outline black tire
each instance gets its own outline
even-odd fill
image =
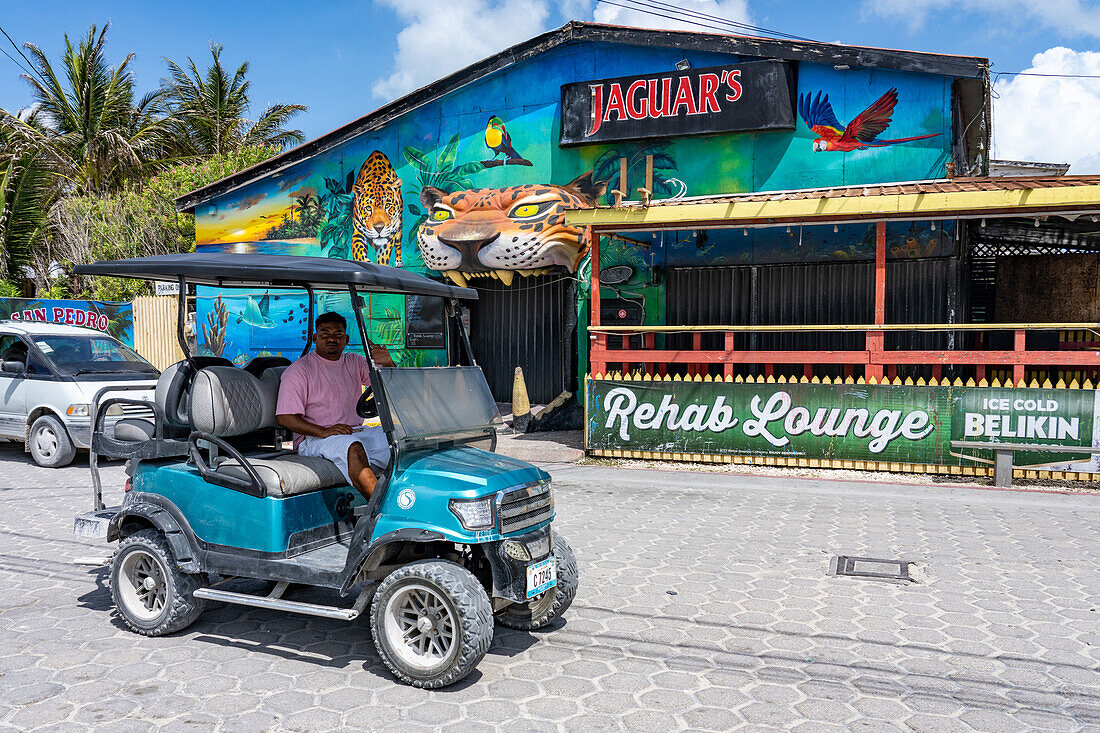
[[[409,564],[389,574],[379,586],[371,604],[370,627],[376,648],[384,664],[402,682],[420,688],[438,688],[459,681],[471,672],[486,654],[493,639],[494,628],[490,601],[484,589],[474,575],[461,566],[449,561],[427,560]],[[434,656],[433,648],[440,653]]]
[[[112,559],[110,571],[110,589],[115,608],[129,628],[137,633],[152,637],[165,635],[184,629],[196,621],[204,609],[204,600],[193,598],[194,591],[205,584],[205,576],[184,573],[179,569],[169,545],[161,532],[152,528],[139,531],[123,539]],[[145,577],[153,578],[154,589],[138,582]]]
[[[38,465],[45,467],[62,467],[70,464],[75,456],[76,450],[70,437],[61,421],[55,415],[43,415],[36,419],[31,426],[27,440],[28,447],[33,458]]]
[[[550,625],[564,614],[574,600],[579,585],[579,573],[574,554],[568,544],[559,534],[555,533],[553,540],[553,553],[557,560],[557,584],[552,588],[524,603],[514,603],[504,608],[496,614],[496,621],[506,627],[522,630],[535,630]]]

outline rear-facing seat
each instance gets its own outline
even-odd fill
[[[233,367],[210,367],[197,372],[190,393],[190,421],[194,429],[232,442],[233,437],[251,434],[261,430],[276,428],[275,412],[280,376],[285,367],[267,368],[259,379],[247,372]],[[324,458],[301,456],[294,452],[269,451],[244,456],[262,481],[268,496],[286,497],[348,484],[335,464]],[[214,463],[216,474],[248,481],[251,475],[236,459],[223,457]]]
[[[154,393],[154,399],[164,419],[162,430],[164,437],[173,438],[186,437],[191,430],[188,422],[187,399],[196,366],[200,369],[212,366],[231,366],[231,362],[221,357],[201,357],[194,357],[194,366],[186,361],[180,361],[166,368],[157,380]],[[154,438],[156,426],[152,420],[141,418],[122,418],[115,423],[114,436],[116,440],[130,442],[144,442]]]

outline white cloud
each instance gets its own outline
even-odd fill
[[[373,93],[383,99],[394,99],[470,64],[544,31],[549,12],[548,0],[386,0],[380,0],[396,11],[406,25],[398,34],[393,68],[388,76],[377,81],[372,88]]]
[[[1003,25],[1010,27],[1039,23],[1069,37],[1085,36],[1100,37],[1100,6],[1080,0],[956,0],[864,0],[863,9],[865,13],[893,20],[903,20],[914,30],[924,27],[930,17],[948,10],[988,13]]]
[[[592,12],[592,17],[596,22],[674,30],[749,34],[745,31],[703,18],[660,8],[651,4],[650,9],[652,13],[605,3],[596,3]],[[719,17],[739,23],[752,23],[747,0],[673,0],[667,4],[676,4],[685,11]],[[691,18],[691,22],[660,16],[677,16],[681,18]]]
[[[1100,173],[1100,127],[1095,123],[1100,117],[1100,79],[1021,76],[1003,77],[994,85],[998,97],[994,103],[994,158],[1071,163],[1070,173]],[[1100,75],[1100,52],[1079,52],[1063,47],[1055,47],[1034,56],[1029,72],[1043,74],[1077,74]]]

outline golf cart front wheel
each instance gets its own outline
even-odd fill
[[[553,538],[553,554],[557,562],[557,584],[548,590],[523,603],[514,603],[499,611],[496,616],[497,622],[506,627],[522,630],[535,630],[550,625],[564,614],[571,604],[576,594],[579,581],[579,573],[573,552],[565,540],[555,532]]]
[[[203,611],[203,601],[193,597],[194,591],[203,585],[203,576],[182,573],[176,564],[172,551],[162,533],[155,529],[144,529],[123,539],[111,562],[110,577],[111,595],[117,610],[130,629],[145,636],[160,636],[181,630],[194,623]]]
[[[437,688],[459,681],[471,672],[486,654],[493,638],[492,610],[487,594],[476,577],[463,567],[448,561],[427,560],[409,564],[393,572],[381,582],[372,602],[370,623],[373,640],[383,662],[398,679],[415,687]]]

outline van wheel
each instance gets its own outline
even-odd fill
[[[573,552],[565,540],[558,534],[554,532],[553,543],[553,554],[557,560],[557,585],[524,603],[511,604],[500,611],[496,616],[497,622],[506,627],[522,630],[536,630],[549,625],[561,617],[571,604],[576,594],[579,582],[579,573]]]
[[[146,636],[160,636],[184,629],[196,621],[203,611],[203,601],[193,597],[193,592],[204,584],[204,577],[200,575],[186,574],[179,570],[167,541],[159,530],[149,528],[135,533],[122,540],[111,562],[110,577],[111,594],[116,608],[125,622],[133,631]]]
[[[390,573],[379,586],[371,605],[371,630],[375,645],[383,662],[398,679],[415,687],[438,688],[461,680],[472,671],[485,655],[492,641],[494,629],[490,602],[484,589],[472,573],[451,561],[427,560],[410,564]]]
[[[43,415],[35,420],[30,429],[28,440],[28,446],[33,458],[38,465],[45,467],[61,467],[71,463],[75,455],[76,450],[65,428],[58,418],[52,415]]]

